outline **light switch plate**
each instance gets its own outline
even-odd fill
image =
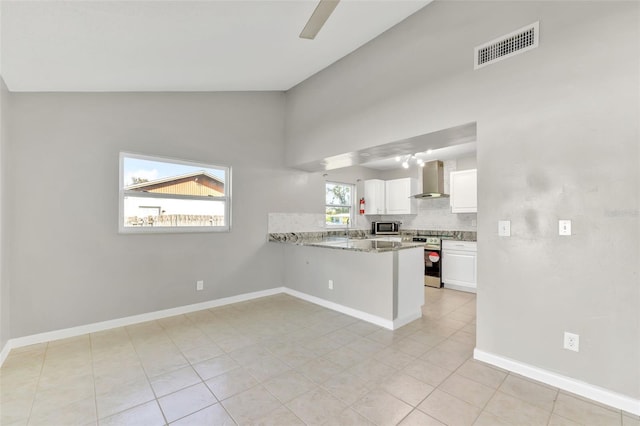
[[[511,235],[510,230],[510,221],[508,220],[500,220],[498,223],[498,235],[501,236],[507,236],[507,237]]]
[[[572,235],[571,226],[571,220],[559,220],[559,235],[562,236],[568,236]]]

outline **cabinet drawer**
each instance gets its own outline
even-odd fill
[[[476,252],[477,250],[477,243],[474,241],[468,241],[446,240],[442,240],[442,249],[445,250],[471,251]]]

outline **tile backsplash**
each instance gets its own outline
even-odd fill
[[[325,214],[321,213],[268,213],[268,233],[306,232],[323,231],[325,230]]]
[[[402,222],[401,229],[426,229],[441,230],[464,231],[477,231],[477,213],[465,213],[459,214],[451,213],[451,209],[449,203],[449,198],[441,198],[439,199],[430,199],[418,200],[418,215],[379,215],[371,216],[369,220],[384,221],[398,221]]]
[[[443,199],[419,200],[418,215],[378,215],[358,216],[356,225],[350,229],[370,229],[370,221],[401,221],[401,229],[424,229],[444,231],[477,231],[476,221],[477,213],[451,214],[448,197]],[[268,213],[268,233],[317,232],[326,230],[324,224],[325,218],[324,214],[306,213]]]
[[[477,213],[451,214],[450,198],[440,198],[438,199],[417,199],[418,211],[417,215],[369,215],[365,216],[357,214],[354,223],[350,225],[349,229],[369,230],[372,221],[401,221],[401,229],[412,230],[461,231],[475,232],[477,228]],[[323,213],[269,213],[268,224],[268,233],[314,232],[325,231],[325,217]],[[450,172],[460,169],[456,160],[443,160],[444,170],[444,187],[445,193],[449,193]],[[421,174],[416,170],[408,172],[421,182]],[[389,174],[383,179],[393,179],[407,175],[399,176]],[[475,157],[470,164],[465,164],[465,168],[475,165]]]

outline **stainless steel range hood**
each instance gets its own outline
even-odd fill
[[[444,194],[444,170],[443,161],[434,161],[426,162],[422,170],[423,176],[423,186],[422,193],[411,196],[419,199],[449,197],[449,194]]]

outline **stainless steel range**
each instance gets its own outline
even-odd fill
[[[413,242],[421,242],[425,243],[424,250],[424,280],[425,286],[428,286],[438,288],[442,287],[441,274],[441,241],[440,237],[422,236],[413,237]]]

